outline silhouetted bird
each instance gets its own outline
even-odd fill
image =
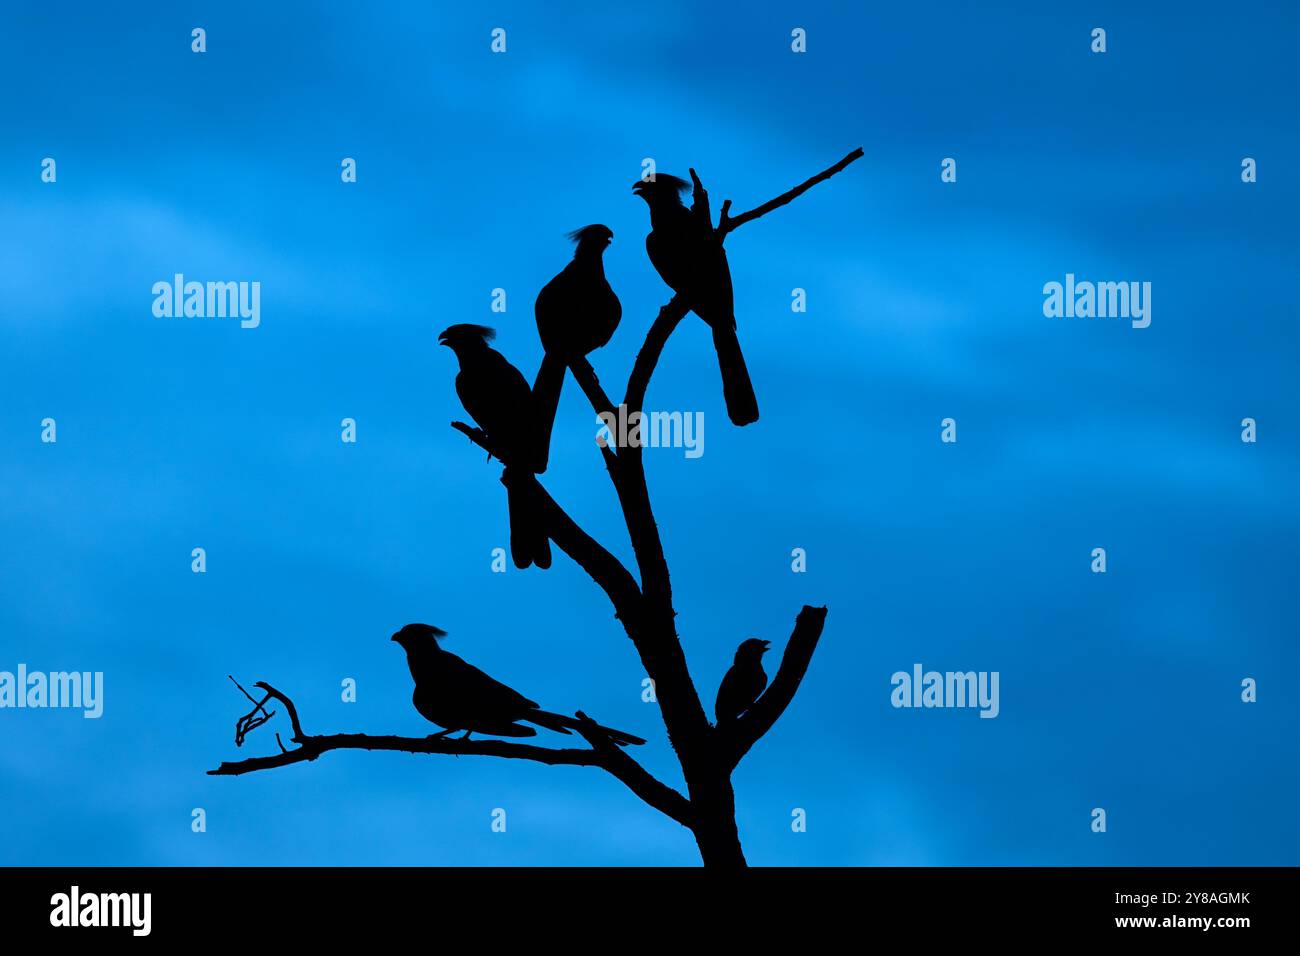
[[[494,445],[504,463],[508,502],[511,553],[516,566],[522,569],[534,564],[543,569],[550,567],[552,559],[550,545],[540,515],[539,488],[534,477],[539,469],[538,435],[533,397],[525,376],[487,343],[496,335],[493,329],[481,325],[460,324],[449,327],[440,334],[439,341],[453,350],[459,362],[460,370],[455,380],[456,391],[465,409]]]
[[[407,624],[390,638],[405,650],[410,671],[415,682],[413,705],[424,718],[444,728],[435,738],[463,729],[467,739],[472,732],[511,737],[536,736],[536,729],[515,722],[526,721],[566,735],[579,726],[577,719],[541,710],[539,705],[440,647],[439,641],[447,632],[425,624]],[[597,725],[598,729],[620,746],[646,743],[642,738]]]
[[[545,354],[533,387],[541,445],[540,472],[546,469],[551,434],[567,366],[573,360],[584,356],[609,342],[621,319],[621,304],[604,276],[603,255],[614,234],[604,225],[592,224],[568,234],[577,243],[572,261],[541,290],[535,302],[536,323]]]
[[[711,329],[720,367],[725,401],[731,422],[742,427],[759,419],[757,401],[736,333],[731,277],[725,251],[712,226],[685,206],[680,198],[692,185],[676,177],[658,173],[653,181],[639,180],[632,189],[648,203],[652,228],[645,242],[649,258],[661,277]]]
[[[737,649],[732,667],[726,673],[720,685],[715,704],[715,717],[718,723],[736,719],[756,701],[767,685],[767,676],[762,667],[762,655],[769,649],[769,641],[751,638],[742,642]]]

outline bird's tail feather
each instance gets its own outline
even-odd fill
[[[537,426],[537,473],[544,473],[548,464],[550,442],[565,375],[566,366],[562,359],[547,353],[543,358],[532,390]]]
[[[524,569],[534,564],[541,569],[550,568],[552,561],[550,542],[543,527],[539,495],[539,487],[534,476],[507,468],[503,477],[507,488],[511,554],[517,568]]]
[[[724,397],[730,420],[737,426],[743,426],[757,421],[759,417],[757,400],[733,323],[731,328],[713,326],[713,339],[720,366]]]
[[[578,728],[580,724],[577,719],[554,713],[537,709],[529,711],[528,715],[524,718],[547,729],[566,734]],[[646,743],[644,739],[627,733],[603,726],[597,724],[597,728],[619,746],[640,745]]]

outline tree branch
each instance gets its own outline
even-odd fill
[[[418,739],[392,735],[340,734],[308,736],[302,733],[294,704],[288,697],[263,681],[253,685],[266,691],[266,700],[274,698],[282,702],[290,716],[297,748],[272,755],[222,763],[207,775],[234,776],[316,760],[321,754],[334,750],[394,751],[421,754],[471,755],[530,760],[549,765],[592,766],[606,770],[645,802],[685,826],[690,826],[691,812],[689,801],[677,791],[658,780],[613,742],[598,724],[581,711],[577,711],[578,733],[591,745],[591,749],[557,749],[491,739],[452,739],[440,734]],[[247,715],[237,720],[237,728],[245,728],[248,720]],[[263,712],[264,701],[255,703],[254,713]],[[237,743],[242,743],[243,735],[237,733]]]
[[[708,721],[694,686],[673,625],[673,613],[667,579],[667,566],[650,506],[639,456],[617,461],[614,478],[644,581],[648,568],[650,575],[660,599],[649,606],[642,589],[620,561],[582,530],[537,482],[537,497],[546,512],[544,525],[550,538],[605,590],[648,675],[656,682],[663,717],[672,747],[680,754],[687,754],[707,729]],[[451,425],[495,457],[493,444],[483,431],[460,421]],[[535,476],[503,472],[502,481],[535,480]],[[660,634],[669,634],[669,640],[658,640]],[[629,463],[635,466],[629,471],[624,468]],[[635,482],[625,489],[624,481]]]
[[[301,738],[299,747],[277,754],[223,763],[206,774],[216,776],[236,776],[315,760],[323,754],[335,750],[366,750],[461,756],[482,756],[527,760],[553,766],[585,766],[603,769],[622,782],[641,800],[685,826],[690,826],[691,812],[689,801],[677,791],[661,782],[598,731],[584,733],[580,728],[579,733],[593,745],[592,749],[565,748],[556,749],[491,739],[468,740],[438,737],[418,738],[388,735],[346,734],[317,735]]]
[[[671,301],[660,310],[635,361],[628,383],[624,401],[630,412],[642,410],[650,379],[668,339],[690,309],[680,295],[675,295]],[[739,227],[789,203],[812,187],[832,177],[864,155],[863,149],[859,147],[831,166],[788,191],[735,218],[730,216],[731,199],[724,202],[715,232],[720,241]],[[690,173],[694,186],[692,213],[710,223],[708,194],[695,169],[691,168]]]
[[[619,450],[617,455],[610,451],[607,443],[601,443],[601,449],[620,504],[641,575],[641,589],[644,595],[670,600],[668,567],[649,498],[639,446],[631,446]],[[594,371],[586,361],[570,366],[574,376],[588,395],[597,414],[602,414],[600,400],[608,401],[595,379]],[[608,412],[619,417],[616,410]]]
[[[577,732],[592,745],[593,751],[601,755],[603,768],[620,780],[634,793],[649,805],[661,811],[684,826],[690,827],[692,823],[692,812],[690,803],[680,792],[664,784],[648,772],[625,750],[612,743],[595,722],[579,710],[576,715],[579,720]]]
[[[544,512],[544,526],[549,537],[605,591],[615,609],[615,616],[621,620],[630,620],[635,616],[641,602],[641,589],[631,574],[617,558],[583,530],[554,500],[535,476],[502,473],[501,482],[531,480],[536,486],[536,497]],[[499,458],[491,441],[482,430],[455,420],[450,425],[488,452],[490,456]]]
[[[804,676],[823,630],[828,608],[804,606],[797,617],[794,629],[788,642],[776,675],[763,694],[735,723],[718,728],[723,742],[720,749],[731,767],[735,766],[761,737],[766,734],[790,704]]]
[[[483,430],[460,421],[454,421],[450,423],[452,428],[465,434],[470,441],[487,451],[490,459],[495,458],[500,459],[495,447]]]
[[[264,691],[268,698],[278,699],[284,706],[289,717],[293,733],[292,740],[302,739],[304,735],[294,703],[285,695],[264,681],[259,681],[253,685]]]
[[[620,561],[579,526],[538,483],[547,533],[551,540],[584,570],[605,592],[614,606],[617,618],[625,622],[634,620],[641,611],[642,594],[636,580]]]
[[[597,415],[611,414],[617,419],[618,409],[600,385],[598,378],[593,367],[587,359],[584,357],[573,360],[569,367],[575,379],[583,390]]]
[[[689,310],[681,294],[674,296],[659,312],[648,333],[645,341],[637,355],[629,379],[624,400],[629,412],[642,410],[650,379],[656,367],[668,339]]]
[[[304,736],[298,739],[299,747],[275,755],[221,763],[218,768],[208,771],[208,775],[232,776],[316,760],[321,754],[334,750],[398,751],[419,754],[475,755],[530,760],[550,765],[601,766],[602,757],[590,749],[556,749],[491,739],[468,740],[437,737],[418,738],[387,735],[346,734]]]
[[[708,731],[708,724],[675,630],[669,570],[648,490],[640,445],[613,453],[601,448],[620,502],[641,576],[640,590],[644,600],[647,629],[628,630],[646,667],[660,692],[661,710],[675,750],[689,758],[696,742]],[[634,361],[625,393],[626,416],[642,412],[651,379],[670,337],[690,309],[683,296],[678,293],[659,311]],[[728,233],[786,204],[819,183],[831,178],[864,154],[860,147],[832,166],[777,197],[737,217],[730,217],[731,200],[725,201],[717,228],[712,226],[708,192],[694,168],[689,170],[693,184],[692,215],[722,243]],[[569,366],[597,414],[618,412],[600,387],[593,368],[584,360]],[[784,709],[784,703],[755,737],[762,736]],[[737,759],[752,746],[753,739],[741,749]]]
[[[708,719],[701,704],[675,630],[669,569],[650,500],[640,445],[620,449],[617,457],[602,447],[640,572],[643,615],[641,621],[628,621],[628,630],[648,675],[655,681],[662,714],[673,748],[688,757],[692,744],[701,739],[708,729]],[[603,393],[594,380],[594,370],[586,363],[571,365],[571,369],[599,415]],[[659,350],[670,331],[664,331]]]
[[[813,186],[830,178],[864,155],[863,149],[859,147],[847,155],[837,163],[783,194],[745,213],[733,218],[728,215],[732,200],[726,200],[721,211],[717,231],[722,238],[746,223],[754,220],[790,202]]]
[[[403,737],[391,735],[343,734],[305,735],[293,702],[271,685],[260,680],[252,686],[263,688],[267,695],[262,702],[253,701],[253,712],[266,715],[252,727],[260,727],[269,717],[262,706],[273,697],[284,705],[289,714],[297,747],[264,757],[253,757],[237,761],[223,761],[217,769],[208,771],[209,777],[231,777],[312,761],[331,750],[398,750],[403,753],[444,753],[456,757],[502,757],[508,760],[528,760],[553,766],[600,767],[619,780],[646,803],[685,826],[690,826],[690,802],[677,791],[656,779],[629,754],[612,742],[601,726],[581,711],[577,711],[577,733],[592,746],[590,750],[549,748],[503,740],[469,740],[467,735],[453,739],[441,734],[424,737]],[[235,727],[250,731],[247,715],[235,721]],[[229,678],[249,700],[253,699],[234,678]],[[243,734],[237,733],[237,745],[242,744]]]

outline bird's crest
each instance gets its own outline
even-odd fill
[[[404,646],[411,641],[426,637],[432,637],[436,642],[447,636],[447,632],[434,626],[420,623],[412,623],[404,626],[392,636],[392,640]]]
[[[674,189],[683,196],[693,190],[692,182],[668,174],[656,173],[654,180],[645,183],[650,188],[664,190]]]
[[[591,224],[567,233],[566,237],[576,243],[581,244],[587,241],[598,240],[611,241],[613,236],[612,230],[602,224]]]
[[[495,329],[486,326],[466,323],[450,326],[439,335],[439,343],[450,344],[478,340],[484,343],[492,341],[496,334]]]

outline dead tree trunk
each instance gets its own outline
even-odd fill
[[[314,736],[304,734],[291,699],[262,681],[255,685],[266,694],[236,725],[236,744],[276,714],[265,707],[274,700],[284,706],[290,719],[293,750],[280,745],[281,753],[220,764],[210,775],[235,775],[314,760],[327,751],[341,749],[396,750],[417,753],[494,756],[560,765],[600,767],[616,777],[646,803],[692,831],[705,866],[732,869],[747,866],[736,823],[732,772],[751,747],[774,725],[794,697],[823,630],[827,609],[806,606],[800,611],[776,674],[762,695],[738,719],[718,728],[708,722],[677,634],[668,565],[651,503],[639,445],[615,449],[599,442],[601,454],[623,512],[639,576],[580,528],[532,476],[502,475],[502,481],[532,481],[549,538],[590,576],[605,593],[654,686],[667,736],[681,766],[686,795],[651,776],[629,753],[614,744],[579,710],[579,731],[590,749],[555,749],[504,741],[339,734]],[[651,377],[668,340],[689,309],[679,295],[659,311],[636,358],[621,405],[625,416],[641,412]],[[859,148],[831,167],[785,193],[737,217],[730,217],[730,199],[723,204],[714,235],[720,244],[734,230],[787,203],[863,156]],[[619,415],[620,410],[604,392],[591,365],[583,358],[569,366],[597,414]],[[712,224],[707,192],[692,168],[694,214]],[[459,421],[451,424],[494,457],[501,458],[487,434]]]

